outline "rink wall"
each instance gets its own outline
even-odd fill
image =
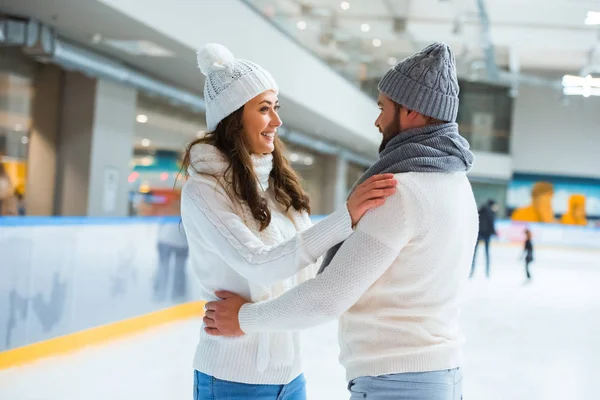
[[[520,244],[524,243],[525,237],[524,230],[529,229],[532,233],[532,240],[536,246],[568,248],[579,249],[600,250],[600,227],[584,226],[573,226],[558,224],[547,224],[518,222],[507,220],[501,220],[496,223],[496,228],[498,235],[496,239],[497,243],[510,244]]]
[[[32,361],[45,356],[71,351],[87,345],[114,339],[171,321],[199,316],[204,312],[185,257],[178,258],[184,270],[177,279],[174,273],[178,264],[176,254],[185,255],[185,236],[182,231],[179,218],[120,218],[36,217],[14,218],[2,217],[0,221],[0,369]],[[498,243],[521,245],[524,239],[523,232],[526,227],[532,230],[536,247],[542,246],[600,250],[600,228],[542,224],[526,224],[509,221],[497,221]],[[173,250],[167,277],[158,278],[160,263],[159,248],[163,252]]]
[[[572,226],[560,224],[548,224],[517,222],[509,220],[496,220],[496,227],[498,236],[493,239],[494,243],[509,245],[523,245],[525,238],[524,232],[527,227],[532,231],[533,241],[536,246],[568,248],[577,249],[600,250],[600,226]],[[313,222],[317,222],[326,216],[319,215],[312,218]]]
[[[35,217],[15,218],[5,217],[0,220],[0,369],[27,362],[47,355],[65,352],[86,345],[108,340],[174,320],[202,315],[203,308],[194,289],[197,285],[189,284],[190,275],[186,260],[182,257],[184,273],[175,278],[176,258],[172,257],[168,276],[157,280],[159,269],[159,245],[163,254],[168,254],[169,246],[179,251],[182,237],[179,218],[91,218],[81,217],[39,218]]]

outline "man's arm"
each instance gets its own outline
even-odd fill
[[[402,249],[412,238],[417,216],[413,210],[418,199],[406,187],[389,198],[386,204],[366,214],[358,225],[356,231],[347,239],[325,271],[313,279],[307,281],[275,299],[254,304],[248,303],[241,307],[238,317],[241,330],[245,333],[305,329],[338,317],[358,301],[368,288],[376,282],[395,260]]]

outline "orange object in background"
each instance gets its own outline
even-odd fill
[[[586,199],[585,195],[579,194],[572,194],[569,199],[568,210],[561,219],[561,223],[569,225],[580,225],[584,226],[587,225],[587,221],[585,209]]]
[[[13,186],[20,194],[24,195],[25,193],[27,169],[25,161],[4,158],[0,158],[0,162],[3,164],[5,171],[10,179]]]
[[[528,206],[516,209],[510,218],[514,221],[531,222],[556,223],[552,206],[552,198],[554,193],[553,184],[546,182],[538,182],[533,185],[531,194],[532,198],[532,203]]]
[[[138,215],[143,216],[179,216],[181,193],[179,189],[160,189],[151,189],[149,193],[156,198],[161,198],[161,202],[145,203],[140,204],[139,208]]]

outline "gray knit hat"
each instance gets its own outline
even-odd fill
[[[448,45],[436,42],[410,57],[406,58],[388,71],[381,80],[378,86],[379,91],[396,103],[427,116],[444,121],[455,122],[457,117],[459,102],[459,87],[456,72],[454,53]]]

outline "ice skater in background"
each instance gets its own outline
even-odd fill
[[[157,301],[164,301],[168,296],[168,284],[172,279],[172,287],[171,298],[174,300],[185,300],[187,293],[187,287],[186,266],[189,250],[186,235],[183,224],[172,222],[167,222],[160,225],[157,236],[158,266],[155,276],[154,285],[154,296]],[[180,216],[179,197],[176,200],[172,201],[165,215],[176,216]]]
[[[496,202],[491,198],[487,203],[482,206],[478,211],[479,215],[479,233],[477,242],[475,247],[471,269],[469,277],[470,279],[474,275],[477,250],[480,242],[483,241],[485,246],[486,268],[486,277],[489,278],[490,274],[490,255],[489,248],[491,237],[497,234],[495,227],[495,219],[498,206]]]
[[[526,283],[531,282],[531,277],[529,265],[534,260],[533,255],[533,246],[531,238],[532,238],[531,231],[527,229],[525,230],[526,240],[524,246],[524,250],[523,254],[525,261],[525,268],[527,280]]]

